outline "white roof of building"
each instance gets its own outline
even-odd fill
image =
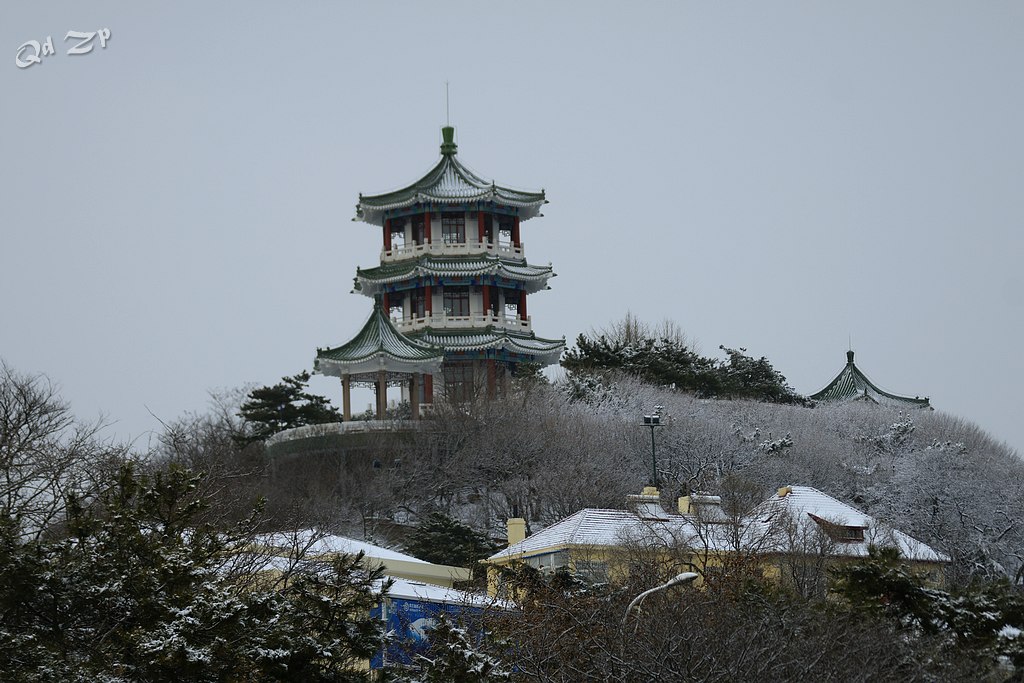
[[[916,561],[949,562],[948,557],[925,544],[812,487],[790,486],[786,496],[774,496],[756,507],[739,521],[739,542],[746,547],[769,553],[800,551],[794,546],[793,539],[802,538],[809,542],[827,537],[827,524],[863,529],[863,539],[837,540],[829,550],[831,555],[866,556],[869,544],[896,546],[905,558]],[[488,561],[519,559],[568,547],[619,546],[635,543],[681,547],[691,545],[704,549],[726,551],[734,548],[733,525],[719,523],[723,518],[716,514],[704,518],[671,513],[639,515],[634,511],[586,508],[489,557]],[[794,535],[788,521],[792,521],[798,533]]]
[[[822,522],[840,527],[858,528],[863,530],[863,540],[845,540],[835,543],[832,554],[851,556],[867,556],[869,544],[897,547],[904,558],[918,561],[949,562],[948,556],[935,550],[926,544],[861,511],[814,488],[805,486],[788,486],[780,489],[780,493],[759,504],[745,519],[751,528],[779,526],[789,521],[796,525],[797,537],[809,538],[809,532],[825,531]],[[777,552],[791,551],[785,541],[794,537],[790,534],[784,539],[777,533],[774,545]]]
[[[666,545],[682,545],[692,542],[697,534],[696,518],[677,514],[665,514],[656,518],[649,516],[641,516],[631,511],[622,510],[586,508],[491,556],[490,561],[527,557],[542,551],[549,552],[560,547],[581,546],[615,546],[633,543]],[[719,548],[719,540],[711,539],[714,546]]]
[[[292,531],[263,534],[256,537],[256,543],[269,547],[285,549],[296,548],[303,551],[308,556],[314,557],[330,554],[347,554],[352,555],[362,552],[368,558],[428,564],[428,562],[404,553],[346,537],[323,533],[310,528]]]

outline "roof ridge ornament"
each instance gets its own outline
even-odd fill
[[[440,147],[441,154],[445,156],[454,155],[457,153],[457,145],[454,141],[454,134],[455,130],[453,126],[447,125],[442,128],[443,141]]]

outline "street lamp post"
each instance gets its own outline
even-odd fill
[[[622,624],[625,625],[631,611],[635,608],[648,596],[652,594],[675,586],[689,583],[698,578],[698,574],[693,572],[684,572],[677,575],[663,584],[647,590],[636,596],[627,607],[624,613]]]
[[[664,406],[656,405],[652,414],[643,416],[643,426],[651,428],[651,445],[652,467],[651,486],[658,489],[658,481],[655,446],[655,429],[662,426],[661,419],[661,412]]]

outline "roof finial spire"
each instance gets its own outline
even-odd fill
[[[449,84],[446,80],[446,124],[442,129],[443,141],[440,148],[442,155],[453,155],[457,153],[457,146],[454,140],[454,129],[450,124]]]

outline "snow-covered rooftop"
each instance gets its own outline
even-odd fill
[[[793,544],[794,538],[822,539],[837,528],[856,528],[852,538],[840,538],[828,550],[833,555],[866,556],[869,544],[896,546],[905,558],[916,561],[949,562],[948,556],[872,517],[812,487],[790,485],[759,505],[738,521],[738,527],[723,523],[719,516],[705,517],[668,513],[658,517],[625,510],[586,508],[489,557],[491,563],[524,558],[565,548],[623,546],[633,543],[675,546],[698,545],[701,549],[729,551],[737,540],[746,547],[772,553],[800,551]]]

